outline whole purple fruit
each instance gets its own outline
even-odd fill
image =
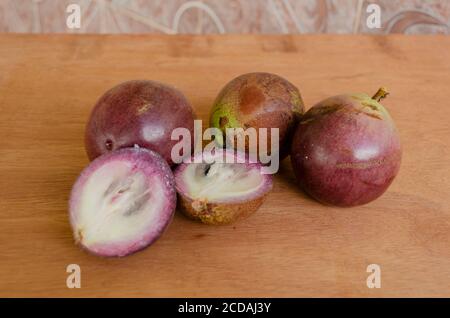
[[[155,81],[141,80],[135,80],[122,83],[108,90],[97,102],[90,116],[85,133],[85,146],[89,159],[92,160],[105,153],[119,149],[136,145],[156,151],[172,166],[171,153],[172,147],[179,141],[171,140],[171,134],[174,129],[180,127],[187,128],[193,137],[194,123],[194,114],[189,103],[182,93],[173,87]]]
[[[399,137],[394,123],[387,110],[378,102],[388,94],[385,88],[381,88],[372,98],[365,94],[341,95],[328,98],[315,105],[303,116],[296,130],[291,148],[291,161],[297,179],[301,187],[311,196],[322,203],[344,207],[365,204],[375,199],[384,193],[398,173],[400,165],[402,152]]]

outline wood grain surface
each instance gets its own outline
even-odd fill
[[[353,296],[374,297],[397,296],[450,296],[450,111],[449,94],[450,72],[450,37],[432,36],[147,36],[0,35],[0,296],[213,296]],[[84,151],[83,138],[84,127],[93,104],[105,90],[122,81],[132,79],[152,79],[173,84],[186,94],[200,118],[207,119],[213,99],[224,84],[237,75],[252,71],[267,71],[282,75],[299,87],[308,108],[325,97],[346,92],[374,93],[380,85],[388,86],[392,94],[384,102],[399,128],[404,152],[400,173],[389,189],[381,198],[365,206],[347,209],[323,206],[307,197],[296,186],[289,161],[284,161],[268,200],[252,217],[230,226],[212,227],[190,221],[178,213],[164,236],[150,248],[123,259],[104,259],[89,255],[74,245],[67,214],[67,201],[72,184],[88,161]],[[66,288],[66,266],[72,263],[81,265],[81,289]],[[381,289],[368,289],[366,267],[373,263],[381,265]]]

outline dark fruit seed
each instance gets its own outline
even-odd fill
[[[113,148],[113,143],[109,138],[107,141],[106,139],[105,146],[108,151],[111,151]]]
[[[150,199],[150,195],[147,193],[143,195],[141,193],[141,198],[137,197],[135,197],[129,208],[122,214],[125,216],[129,216],[135,214],[137,214],[143,207],[146,202]]]
[[[208,164],[205,166],[204,175],[207,176],[210,170],[211,166],[211,164]]]
[[[118,180],[116,180],[110,184],[103,194],[103,198],[104,197],[111,193],[118,185],[120,181]]]

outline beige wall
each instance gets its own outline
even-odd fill
[[[450,33],[450,0],[311,0],[211,0],[195,1],[173,0],[22,0],[0,0],[0,32],[54,32],[109,33],[285,33],[422,33]],[[66,6],[71,3],[79,3],[82,11],[81,29],[74,31],[66,28]],[[368,29],[366,25],[366,8],[369,3],[378,3],[382,10],[382,29]]]

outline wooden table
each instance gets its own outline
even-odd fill
[[[450,36],[393,36],[381,37],[359,36],[137,36],[3,35],[0,41],[0,296],[328,296],[450,296],[450,109],[449,94],[450,72]],[[226,82],[239,74],[253,71],[268,71],[284,76],[300,88],[307,107],[328,96],[348,92],[374,93],[380,85],[388,86],[392,93],[385,102],[399,129],[404,149],[401,172],[385,195],[368,205],[349,209],[326,207],[308,198],[297,188],[288,160],[284,161],[268,200],[255,215],[232,226],[213,227],[195,223],[178,214],[164,236],[149,249],[122,259],[103,259],[89,255],[74,245],[67,214],[68,195],[74,180],[88,161],[84,151],[83,138],[84,127],[92,106],[105,90],[122,81],[132,79],[152,79],[173,84],[185,93],[194,106],[199,117],[206,120],[215,95]],[[66,267],[73,263],[81,265],[81,289],[68,289]],[[366,267],[373,263],[381,265],[381,289],[368,289]]]

